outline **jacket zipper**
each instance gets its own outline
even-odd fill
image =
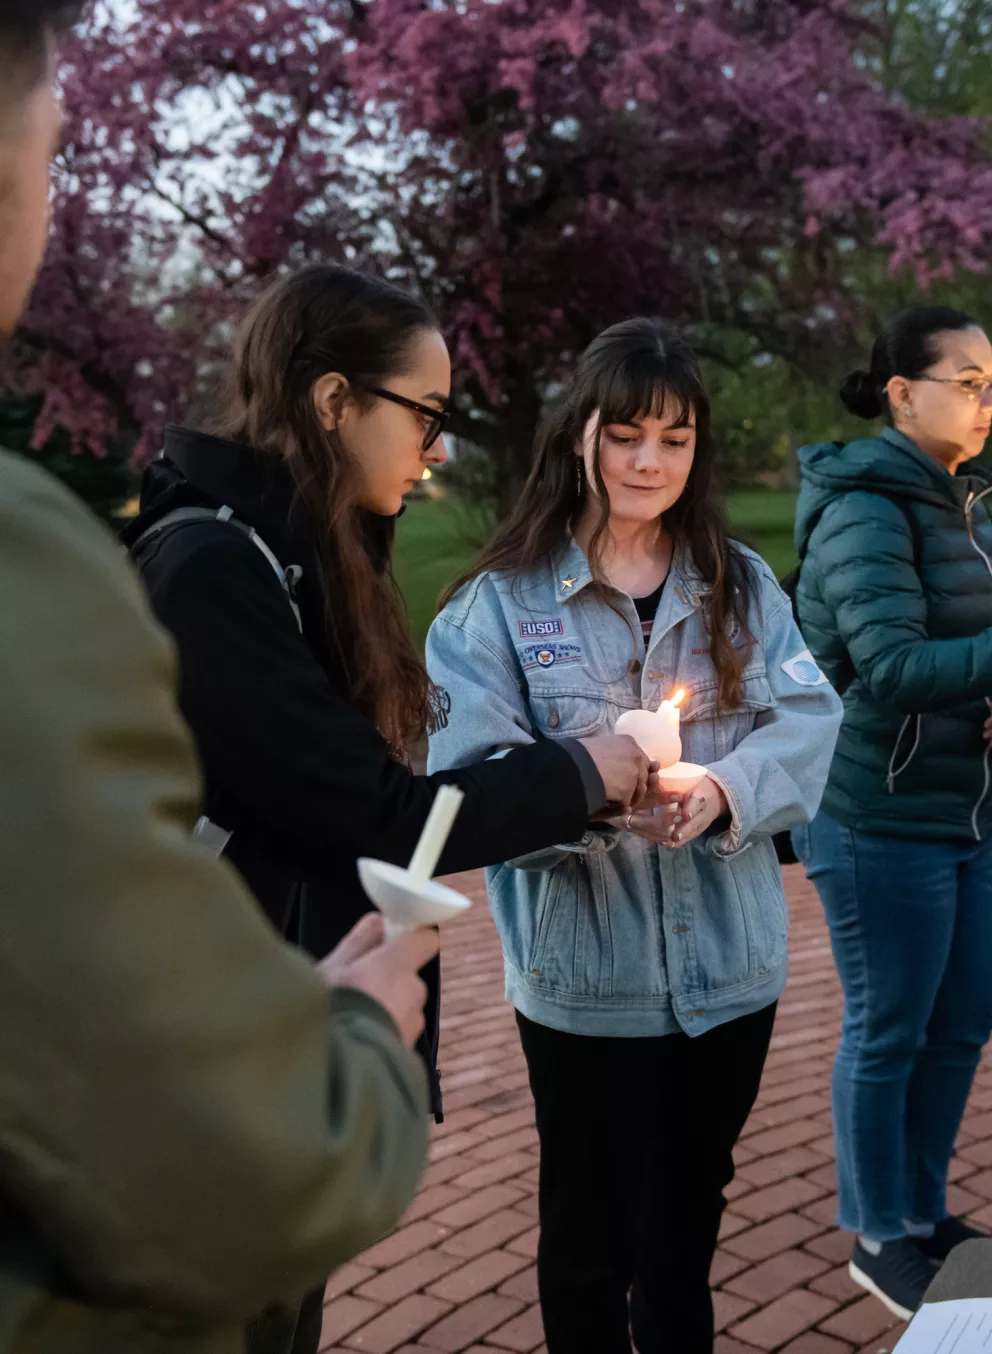
[[[976,496],[973,491],[969,492],[965,506],[965,514],[969,540],[974,550],[982,559],[992,580],[992,562],[987,554],[980,547],[975,539],[972,512],[974,506],[992,492],[992,486]],[[984,783],[983,790],[974,808],[972,816],[972,829],[977,842],[982,840],[979,824],[979,814],[987,799],[992,782],[992,764],[989,759],[992,755],[992,743],[987,743],[984,757]],[[987,707],[992,711],[992,701],[986,696]]]
[[[887,782],[889,793],[894,794],[894,780],[908,768],[918,749],[921,738],[922,728],[922,716],[916,715],[916,736],[908,755],[903,763],[896,769],[895,764],[904,735],[914,717],[908,714],[902,724],[890,759],[887,775]]]

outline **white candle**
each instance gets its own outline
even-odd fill
[[[680,711],[678,705],[672,700],[664,700],[659,708],[659,714],[663,716],[668,723],[674,733],[678,736],[680,732]]]
[[[465,795],[455,786],[443,785],[438,792],[409,865],[409,874],[414,885],[425,885],[430,881]]]
[[[680,733],[680,718],[679,705],[684,698],[684,692],[680,691],[673,698],[663,701],[657,711],[637,710],[624,712],[617,721],[614,732],[631,736],[648,756],[662,767],[670,766],[680,761],[682,752]]]

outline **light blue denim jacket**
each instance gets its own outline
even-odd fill
[[[448,725],[430,739],[429,771],[457,768],[540,738],[584,737],[610,732],[624,709],[655,707],[679,687],[686,688],[681,727],[684,760],[705,764],[726,795],[733,821],[673,851],[605,826],[590,828],[583,839],[487,870],[489,900],[503,944],[507,999],[528,1018],[553,1028],[586,1035],[655,1036],[682,1030],[694,1035],[772,1003],[783,989],[787,962],[787,907],[771,834],[809,820],[818,809],[842,715],[842,703],[807,652],[787,599],[763,560],[747,551],[756,582],[749,624],[757,642],[744,674],[744,703],[730,714],[716,714],[717,680],[708,650],[706,587],[685,550],[676,554],[645,650],[633,600],[618,591],[619,615],[596,594],[585,554],[573,541],[561,556],[523,576],[484,574],[461,590],[432,625],[427,644],[428,669],[452,701]]]

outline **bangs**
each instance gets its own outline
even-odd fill
[[[623,361],[614,365],[601,382],[595,405],[600,410],[600,425],[633,423],[648,418],[662,419],[667,413],[674,418],[670,426],[674,428],[688,427],[706,399],[705,393],[697,377],[681,362],[667,360],[656,352],[642,350],[626,355]]]

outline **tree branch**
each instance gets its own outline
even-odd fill
[[[216,244],[222,247],[230,254],[234,252],[230,242],[221,234],[202,216],[192,212],[180,201],[176,200],[171,196],[157,183],[153,179],[148,179],[148,186],[154,195],[171,207],[189,224],[198,228],[202,234]]]

